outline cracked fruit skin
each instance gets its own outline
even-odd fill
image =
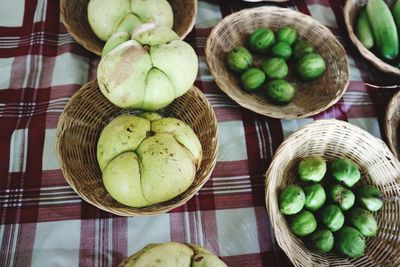
[[[383,198],[382,194],[379,190],[379,189],[373,186],[369,185],[365,185],[357,189],[356,194],[358,203],[364,208],[370,211],[377,211],[381,209],[383,205]]]
[[[366,246],[365,239],[361,233],[354,228],[349,226],[344,226],[334,234],[335,242],[334,247],[336,251],[343,255],[347,257],[354,258],[358,258],[364,255]]]
[[[250,68],[253,62],[253,58],[249,51],[245,48],[243,47],[237,47],[228,53],[227,58],[227,64],[230,69],[235,72],[240,73]]]
[[[348,210],[354,205],[355,201],[355,196],[353,192],[349,189],[339,184],[334,184],[328,187],[328,195],[329,199],[343,211],[347,211]]]
[[[106,55],[102,57],[98,66],[97,73],[98,84],[104,96],[115,105],[122,108],[137,109],[148,111],[156,111],[170,104],[174,99],[183,95],[191,88],[196,78],[198,67],[198,58],[193,48],[187,43],[179,39],[175,32],[168,28],[164,27],[160,27],[154,24],[144,24],[135,28],[132,34],[132,39],[122,43],[109,51]]]
[[[354,207],[348,212],[347,217],[348,219],[351,223],[360,233],[366,237],[372,237],[376,236],[378,230],[378,226],[376,221],[372,213],[365,209],[357,207]]]
[[[289,224],[291,229],[294,234],[300,237],[303,237],[308,235],[315,231],[316,227],[317,229],[317,224],[316,220],[314,216],[311,212],[306,210],[302,210],[301,212],[295,215],[292,215],[289,219]]]
[[[348,187],[352,187],[355,184],[360,180],[361,176],[360,172],[358,168],[354,163],[354,162],[349,159],[345,158],[340,158],[342,159],[336,159],[332,164],[332,174],[336,181],[340,182],[344,184]]]
[[[315,211],[322,207],[324,204],[326,200],[326,194],[324,188],[319,184],[311,184],[313,185],[308,185],[302,188],[305,194],[305,208],[306,208],[311,211]]]
[[[327,168],[326,162],[322,157],[318,156],[310,156],[301,160],[298,167],[298,171],[299,177],[302,181],[307,182],[320,182],[323,178],[326,172]]]
[[[183,122],[174,118],[164,118],[148,113],[138,116],[126,114],[114,118],[103,130],[97,143],[97,158],[103,177],[103,182],[106,189],[113,198],[124,205],[135,207],[143,207],[169,200],[184,192],[192,183],[201,160],[202,152],[201,144],[193,130]]]
[[[297,213],[301,211],[304,205],[305,201],[305,196],[303,191],[302,188],[296,185],[289,185],[282,191],[279,197],[279,204],[281,213],[287,215],[292,215]]]
[[[332,250],[334,243],[334,237],[331,231],[330,231],[326,229],[321,229],[314,232],[308,237],[307,242],[308,245],[312,250],[323,253],[326,253]]]
[[[261,54],[265,54],[269,49],[271,46],[275,44],[275,36],[272,30],[271,30],[267,28],[259,28],[254,31],[254,32],[250,34],[248,42],[249,49],[253,51]]]
[[[101,40],[106,41],[115,33],[120,32],[130,33],[138,26],[147,23],[152,23],[169,28],[172,28],[173,24],[173,13],[172,8],[167,0],[106,0],[90,0],[88,6],[87,14],[89,23],[93,31]]]

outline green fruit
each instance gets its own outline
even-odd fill
[[[273,80],[266,85],[266,93],[269,98],[276,103],[281,104],[286,104],[290,102],[293,98],[295,94],[295,88],[289,83],[284,80]]]
[[[326,64],[323,58],[318,54],[314,53],[310,53],[303,56],[299,59],[296,65],[296,70],[299,75],[301,79],[306,81],[315,79],[319,77],[325,72],[326,68]]]
[[[330,231],[326,229],[322,229],[312,233],[308,238],[307,243],[310,248],[315,251],[323,253],[326,253],[332,250],[334,243],[334,237],[331,231]]]
[[[361,177],[361,176],[360,172],[358,168],[350,159],[342,158],[340,159],[336,159],[332,164],[332,174],[336,181],[341,182],[346,185],[346,186],[351,187],[358,182]]]
[[[314,53],[314,47],[310,42],[301,40],[299,40],[294,43],[292,48],[293,50],[293,56],[296,60],[307,54]]]
[[[298,171],[299,177],[302,181],[307,182],[317,182],[321,181],[324,176],[326,172],[327,167],[326,162],[322,157],[318,156],[310,156],[301,160],[298,167]]]
[[[314,184],[303,187],[303,190],[305,194],[305,208],[306,208],[311,211],[315,211],[322,207],[326,200],[326,196],[324,188],[319,184]]]
[[[292,231],[295,235],[302,237],[306,236],[310,234],[316,230],[317,224],[316,220],[314,216],[310,211],[304,210],[299,213],[290,217],[289,220],[289,224]]]
[[[290,45],[292,45],[297,39],[297,31],[292,28],[288,26],[287,26],[280,28],[277,33],[277,38],[278,42],[285,42]]]
[[[346,211],[350,209],[354,204],[355,200],[355,196],[352,191],[339,184],[334,184],[329,187],[327,193],[330,200],[339,207],[342,211]]]
[[[356,193],[357,197],[357,199],[360,205],[370,211],[378,211],[383,205],[383,197],[381,193],[378,188],[375,187],[370,185],[366,185],[357,189]]]
[[[262,67],[268,78],[273,79],[281,79],[285,78],[288,74],[288,68],[287,64],[284,59],[280,58],[269,58],[264,62],[263,67]]]
[[[288,43],[282,42],[277,42],[272,48],[271,52],[273,56],[287,60],[291,57],[292,53],[292,49],[290,45]]]
[[[343,214],[339,207],[335,205],[328,205],[323,207],[320,211],[319,216],[320,214],[320,219],[324,226],[333,232],[338,231],[343,226],[344,222],[345,219]]]
[[[360,41],[367,49],[371,49],[374,45],[374,41],[371,27],[367,14],[366,7],[363,7],[360,11],[358,16],[356,20],[356,26],[355,31],[356,35]]]
[[[303,191],[302,188],[296,185],[289,185],[282,191],[279,197],[279,205],[281,213],[287,215],[292,215],[297,213],[302,210],[303,207],[305,202],[305,196]]]
[[[245,90],[250,91],[255,91],[259,89],[263,84],[265,81],[266,77],[263,71],[260,70],[256,68],[251,68],[247,70],[241,75],[241,81],[243,85]]]
[[[352,227],[345,226],[334,234],[334,239],[335,237],[335,242],[334,246],[337,251],[344,256],[354,258],[358,258],[364,255],[366,246],[365,239],[359,231]]]
[[[376,236],[378,230],[378,226],[376,221],[373,215],[368,210],[361,208],[357,207],[353,207],[349,212],[348,211],[347,218],[351,223],[360,233],[366,237],[372,237]]]
[[[248,50],[246,48],[242,47],[237,47],[232,50],[232,51],[228,53],[227,58],[227,62],[228,66],[232,71],[240,73],[241,72],[248,69],[252,64],[253,60],[252,56]]]
[[[275,42],[275,37],[274,33],[270,29],[264,28],[258,28],[251,34],[249,38],[248,43],[250,50],[251,50],[255,52],[265,54],[269,49]]]

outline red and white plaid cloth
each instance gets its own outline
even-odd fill
[[[0,266],[115,266],[127,256],[134,253],[149,243],[171,241],[190,242],[200,244],[216,253],[230,266],[289,266],[290,262],[278,246],[265,208],[264,191],[264,175],[275,151],[284,139],[300,127],[317,119],[334,118],[345,120],[366,130],[379,138],[383,137],[382,125],[387,103],[396,90],[367,88],[363,81],[379,84],[395,84],[398,80],[380,73],[362,58],[350,42],[345,30],[342,8],[345,1],[331,0],[294,0],[278,6],[293,8],[310,15],[329,27],[346,48],[351,64],[351,82],[346,94],[335,106],[320,114],[306,119],[292,120],[278,120],[258,115],[239,106],[222,92],[216,85],[206,66],[204,51],[205,41],[213,26],[225,16],[243,8],[267,4],[247,4],[240,1],[199,1],[198,15],[195,28],[186,40],[195,47],[200,59],[200,69],[196,84],[206,95],[215,110],[219,122],[220,146],[217,165],[209,182],[185,205],[166,214],[152,217],[119,217],[98,209],[80,199],[64,180],[55,152],[56,128],[58,119],[66,103],[81,86],[95,77],[96,68],[99,58],[76,43],[67,32],[60,21],[58,0],[0,0],[0,219]]]

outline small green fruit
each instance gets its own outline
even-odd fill
[[[323,58],[318,54],[314,53],[310,53],[303,56],[299,59],[296,65],[296,70],[301,79],[305,81],[311,80],[315,79],[319,77],[325,72],[326,68],[326,64]]]
[[[327,193],[328,191],[328,198],[335,204],[343,211],[346,211],[350,209],[354,204],[355,200],[355,196],[352,191],[339,184],[334,184],[329,187]]]
[[[228,53],[227,58],[227,64],[228,66],[232,71],[240,73],[248,69],[252,64],[253,60],[252,56],[248,50],[246,48],[242,47],[237,47],[232,50],[232,51]]]
[[[336,159],[332,164],[332,174],[336,181],[341,182],[346,185],[346,186],[351,187],[358,182],[361,177],[361,176],[360,172],[358,168],[350,159],[342,158],[340,159]]]
[[[314,216],[310,211],[304,210],[299,213],[290,217],[289,220],[289,224],[292,231],[295,235],[302,237],[306,236],[310,234],[316,230],[317,224],[316,220]]]
[[[278,42],[273,46],[271,51],[272,55],[279,58],[284,58],[282,59],[287,60],[291,57],[292,53],[292,49],[290,45],[288,43],[284,42]]]
[[[251,50],[258,53],[265,54],[269,49],[275,42],[275,37],[274,33],[270,29],[264,28],[258,28],[251,34],[249,38],[248,43],[250,50]]]
[[[281,79],[285,78],[288,74],[288,66],[284,59],[280,58],[268,58],[264,63],[262,68],[268,78],[273,79]]]
[[[326,172],[327,167],[326,162],[322,157],[318,156],[309,156],[300,161],[298,168],[298,173],[301,180],[305,182],[320,182],[324,176]]]
[[[373,215],[367,210],[362,208],[356,207],[354,207],[348,212],[347,217],[348,219],[351,223],[360,233],[366,237],[372,237],[376,236],[378,230],[378,226],[376,221]]]
[[[326,196],[324,188],[319,184],[314,184],[303,187],[303,190],[305,194],[305,208],[306,208],[311,211],[315,211],[322,207],[324,204],[326,200]]]
[[[243,85],[245,90],[252,92],[256,91],[257,90],[264,84],[266,77],[263,71],[260,70],[256,68],[251,68],[247,70],[241,75],[241,81]]]
[[[334,245],[335,249],[341,254],[347,257],[358,258],[364,255],[366,246],[365,239],[361,233],[354,228],[347,226],[343,226],[340,230],[336,232],[334,236],[335,240]]]
[[[292,47],[293,51],[293,56],[296,60],[307,54],[313,53],[315,51],[314,47],[310,42],[301,40],[297,40],[293,45]]]
[[[269,98],[274,102],[280,104],[285,104],[290,103],[293,98],[296,92],[294,87],[289,83],[284,80],[273,80],[266,85],[266,93]]]
[[[320,219],[324,226],[333,232],[338,231],[343,226],[345,218],[342,212],[338,206],[334,205],[327,205],[322,208],[319,214],[320,215]]]
[[[322,253],[326,253],[332,250],[334,243],[334,237],[331,231],[330,231],[326,229],[322,229],[312,233],[308,238],[307,243],[310,248],[315,251]]]
[[[292,215],[297,213],[302,210],[303,207],[305,202],[305,196],[303,191],[302,188],[296,185],[289,185],[282,191],[279,197],[279,204],[281,213],[287,215]]]
[[[363,207],[372,212],[377,211],[382,208],[383,204],[383,197],[381,193],[378,188],[375,187],[370,185],[366,185],[357,189],[356,193],[359,204]]]
[[[290,45],[292,45],[297,39],[297,34],[296,30],[288,26],[287,26],[280,28],[277,33],[277,41],[280,42],[284,42]]]

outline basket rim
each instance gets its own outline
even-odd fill
[[[86,42],[71,30],[70,25],[66,22],[65,17],[63,6],[64,3],[68,1],[69,0],[60,0],[59,6],[60,10],[60,19],[69,34],[73,37],[74,41],[81,45],[82,47],[91,52],[99,56],[101,56],[101,50],[93,49],[92,48],[87,46]],[[193,7],[194,13],[190,23],[187,27],[186,30],[180,37],[181,40],[184,40],[194,28],[198,12],[198,0],[192,0],[193,2]],[[100,41],[104,43],[105,42],[99,39]]]
[[[400,90],[394,94],[388,104],[386,108],[385,115],[384,131],[388,144],[388,146],[393,154],[399,159],[400,153],[397,148],[394,144],[393,139],[397,137],[396,134],[394,137],[391,130],[395,130],[398,129],[398,125],[397,127],[393,126],[392,121],[392,117],[390,117],[391,112],[392,108],[396,108],[397,106],[398,100],[400,97]],[[394,116],[400,119],[400,114],[398,114],[395,110],[394,114],[396,114]]]
[[[230,94],[230,90],[225,87],[215,73],[210,60],[213,56],[210,52],[211,39],[216,33],[224,22],[231,19],[233,17],[240,16],[247,13],[250,17],[253,12],[263,12],[265,13],[277,11],[284,11],[294,15],[310,19],[320,27],[329,32],[330,38],[334,39],[338,46],[342,51],[343,53],[347,55],[346,51],[343,46],[328,28],[317,20],[310,16],[289,8],[284,8],[273,6],[261,6],[263,7],[248,8],[235,12],[223,18],[212,30],[207,39],[205,49],[206,61],[208,68],[220,90],[221,90],[238,104],[243,107],[256,113],[273,118],[280,119],[286,119],[290,120],[295,119],[306,118],[321,113],[336,104],[345,93],[350,83],[350,69],[348,55],[343,59],[346,66],[345,72],[347,73],[347,80],[342,89],[339,95],[332,99],[325,107],[321,108],[301,114],[294,114],[282,116],[275,115],[270,112],[266,111],[255,110],[250,103],[243,102],[240,98]]]
[[[347,0],[343,10],[345,23],[347,31],[352,42],[364,59],[365,59],[370,63],[376,68],[382,72],[400,76],[400,69],[390,65],[382,60],[364,46],[359,40],[353,31],[352,22],[350,19],[350,11],[352,4],[358,2],[358,0]]]
[[[140,216],[157,215],[166,213],[173,209],[183,205],[188,201],[193,198],[193,196],[199,192],[204,185],[210,178],[215,168],[217,161],[217,157],[219,150],[219,134],[218,121],[214,110],[211,104],[201,90],[194,85],[191,88],[196,94],[201,95],[203,100],[207,105],[211,111],[209,115],[211,115],[212,119],[215,123],[215,136],[213,136],[212,147],[213,151],[210,158],[209,170],[203,181],[198,186],[198,190],[195,190],[187,196],[174,204],[170,204],[165,208],[154,211],[141,211],[141,208],[134,208],[122,204],[125,208],[130,209],[130,212],[126,212],[111,210],[104,206],[94,202],[80,192],[76,186],[69,177],[69,175],[66,170],[66,165],[62,158],[60,137],[62,136],[63,127],[66,114],[65,111],[73,104],[73,100],[77,98],[82,90],[94,83],[97,83],[97,79],[89,81],[80,87],[69,100],[65,106],[61,114],[57,123],[55,148],[58,160],[64,179],[75,192],[80,197],[85,201],[102,210],[120,216]],[[153,204],[154,205],[159,205],[164,202]],[[197,169],[196,174],[197,176],[198,171]],[[147,206],[147,208],[152,206]]]

